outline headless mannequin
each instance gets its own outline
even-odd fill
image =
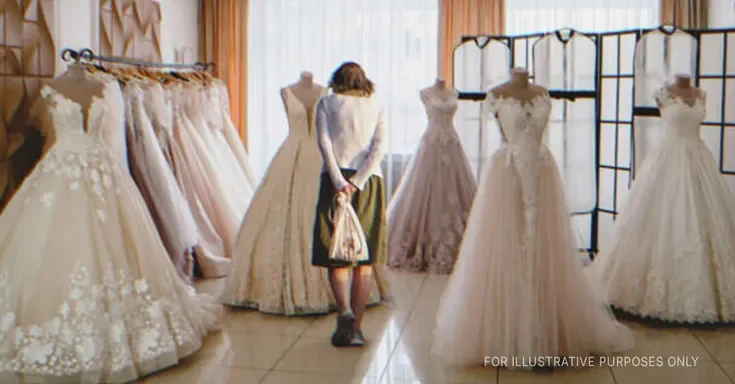
[[[104,97],[104,88],[105,82],[94,75],[88,72],[84,66],[78,63],[71,63],[63,74],[51,81],[48,85],[56,91],[75,102],[81,105],[85,118],[89,111],[89,108],[95,99]]]
[[[313,82],[313,74],[309,72],[302,72],[299,81],[281,90],[282,97],[285,104],[287,99],[286,93],[287,89],[303,104],[310,118],[313,114],[313,111],[317,103],[324,93],[326,88]]]
[[[443,78],[437,77],[436,82],[432,86],[422,89],[420,93],[423,98],[430,97],[437,98],[444,101],[448,100],[457,96],[457,91],[453,88],[449,88]]]
[[[691,107],[699,96],[701,96],[701,90],[691,85],[691,77],[688,75],[676,75],[674,83],[666,87],[666,89],[672,97],[678,98]]]
[[[100,79],[87,71],[85,67],[79,63],[72,63],[67,68],[66,72],[47,83],[48,86],[58,93],[81,106],[84,119],[84,129],[87,130],[86,124],[91,106],[95,99],[104,97],[104,90],[105,83]],[[45,130],[46,127],[35,127],[40,130],[44,138],[44,144],[43,151],[44,153],[55,143],[56,139],[55,132],[50,132]]]
[[[531,84],[529,78],[529,73],[526,69],[518,68],[513,68],[511,74],[511,79],[508,81],[490,90],[495,97],[504,98],[510,98],[518,100],[522,102],[528,102],[538,96],[542,95],[546,92],[545,88],[537,85]]]

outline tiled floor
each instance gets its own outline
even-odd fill
[[[250,384],[347,384],[354,383],[377,384],[418,384],[481,383],[522,384],[526,383],[593,384],[681,383],[732,384],[735,378],[735,329],[697,330],[682,328],[664,328],[627,321],[635,332],[637,347],[626,356],[660,356],[667,365],[668,358],[688,358],[689,367],[644,368],[631,366],[604,367],[558,371],[550,373],[512,372],[505,370],[479,368],[463,370],[451,370],[430,355],[429,348],[439,296],[446,281],[446,277],[391,272],[392,287],[396,300],[392,307],[383,306],[370,309],[365,321],[364,332],[372,342],[363,349],[335,349],[328,343],[334,324],[334,317],[288,318],[262,315],[251,311],[229,312],[224,330],[209,337],[201,351],[188,359],[181,366],[162,372],[143,381],[147,384],[161,383]],[[202,290],[214,293],[221,289],[222,281],[207,281],[198,285]]]

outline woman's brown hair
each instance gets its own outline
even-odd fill
[[[350,93],[355,92],[360,93],[364,96],[371,96],[375,91],[374,83],[368,79],[362,67],[358,64],[354,62],[345,62],[333,72],[328,86],[336,93]]]

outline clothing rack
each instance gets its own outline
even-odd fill
[[[149,62],[133,59],[121,57],[96,55],[91,49],[85,48],[78,51],[67,48],[61,51],[61,59],[66,62],[74,61],[79,62],[90,62],[94,61],[101,62],[109,62],[133,66],[140,67],[156,68],[175,69],[190,69],[203,71],[216,70],[216,64],[212,62],[207,63],[197,62],[192,64],[172,63],[163,63]]]

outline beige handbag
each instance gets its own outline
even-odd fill
[[[362,228],[358,218],[352,206],[348,200],[348,196],[343,193],[338,193],[334,199],[330,211],[330,219],[333,224],[334,228],[329,254],[330,259],[338,260],[355,264],[369,260],[369,256],[367,242]]]

